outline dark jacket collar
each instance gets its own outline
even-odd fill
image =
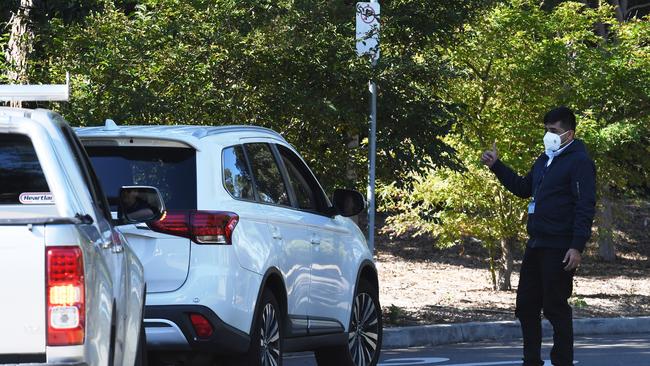
[[[583,141],[579,139],[574,139],[573,142],[559,155],[564,155],[576,152],[586,152],[586,147]]]
[[[586,152],[586,147],[583,141],[579,139],[574,139],[572,143],[564,150],[558,155],[554,157],[556,158],[568,155],[572,153],[581,152]],[[540,156],[543,160],[544,161],[548,161],[549,158],[544,151]]]

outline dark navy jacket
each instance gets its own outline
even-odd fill
[[[555,156],[550,166],[546,168],[549,157],[543,153],[535,162],[530,172],[524,177],[519,176],[499,160],[495,162],[491,169],[503,185],[512,193],[522,198],[535,198],[535,212],[528,215],[527,230],[530,237],[527,247],[574,248],[582,252],[591,235],[592,224],[595,212],[595,166],[588,154],[583,141],[575,139],[560,155]]]

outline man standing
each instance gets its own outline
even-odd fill
[[[544,140],[545,152],[538,157],[532,168],[525,177],[519,176],[499,160],[495,143],[492,150],[484,153],[481,158],[482,162],[489,167],[506,189],[522,198],[529,198],[527,228],[529,236],[522,263],[518,288],[515,313],[521,324],[524,348],[524,366],[543,365],[541,354],[542,331],[540,314],[543,309],[544,315],[551,323],[554,331],[551,359],[554,366],[573,366],[573,342],[572,309],[567,302],[573,291],[573,276],[581,261],[581,254],[590,237],[595,208],[595,166],[588,154],[583,142],[575,138],[576,121],[573,112],[568,107],[559,107],[548,112],[544,118],[545,133]]]

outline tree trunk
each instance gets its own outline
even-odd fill
[[[31,18],[36,0],[21,0],[19,8],[13,13],[9,24],[11,29],[10,35],[5,54],[8,66],[7,73],[7,77],[10,83],[17,84],[28,83],[28,77],[27,71],[29,54],[32,50],[34,37],[31,25]],[[11,102],[12,106],[21,107],[21,102]]]
[[[497,282],[497,278],[495,265],[494,254],[494,246],[491,242],[488,246],[489,262],[489,268],[492,282],[494,291],[498,289]]]
[[[511,277],[513,270],[513,265],[512,250],[514,245],[516,241],[515,238],[505,238],[500,241],[501,257],[499,262],[498,281],[498,290],[503,291],[509,291],[512,289],[511,282]]]
[[[618,21],[623,23],[626,19],[628,11],[628,0],[614,0],[610,2],[616,7],[616,16]]]
[[[613,204],[610,198],[604,197],[601,200],[602,208],[598,228],[598,234],[599,256],[605,261],[610,262],[614,262],[616,257],[613,234],[613,228],[614,224],[613,215]]]

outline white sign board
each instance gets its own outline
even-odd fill
[[[380,4],[377,2],[358,2],[356,5],[356,51],[359,56],[370,56],[373,61],[378,60],[380,55],[379,44],[380,18]]]

